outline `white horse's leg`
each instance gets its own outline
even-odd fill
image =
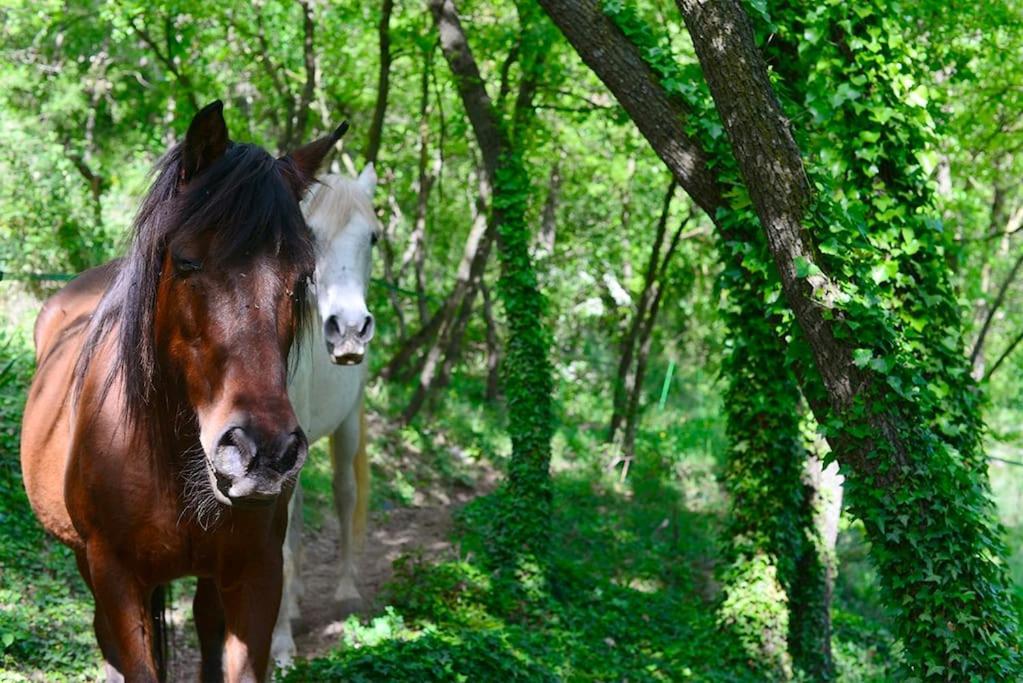
[[[286,581],[288,602],[282,603],[282,607],[286,604],[290,619],[296,619],[300,617],[300,601],[304,595],[304,583],[302,579],[302,568],[304,557],[302,542],[304,531],[304,519],[303,515],[304,495],[300,482],[296,482],[294,491],[289,506],[288,528],[286,533],[285,546],[290,554],[292,566],[290,581]]]
[[[359,609],[362,605],[362,597],[356,585],[354,522],[357,493],[354,465],[354,460],[360,446],[361,432],[361,419],[359,410],[354,410],[335,431],[331,438],[331,450],[333,469],[333,493],[340,526],[341,578],[334,597],[345,604],[346,609]]]
[[[272,636],[271,655],[278,667],[287,668],[292,665],[296,652],[296,646],[293,637],[291,620],[299,616],[298,600],[302,589],[300,574],[302,495],[300,484],[296,482],[295,488],[288,506],[288,524],[285,541],[282,548],[283,564],[283,583],[281,604]]]

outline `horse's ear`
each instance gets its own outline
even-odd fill
[[[308,186],[314,179],[318,170],[324,159],[334,146],[348,130],[350,124],[345,120],[340,126],[331,133],[290,152],[284,158],[290,160],[300,177],[299,182],[300,187],[295,188],[297,194],[301,195]]]
[[[189,182],[222,156],[227,149],[229,142],[227,126],[223,116],[223,103],[219,99],[206,106],[195,115],[189,127],[183,147],[180,180],[182,184]]]
[[[369,162],[358,176],[357,183],[364,191],[372,199],[378,182],[378,177],[373,162]]]

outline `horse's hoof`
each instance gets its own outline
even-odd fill
[[[285,670],[293,667],[296,648],[294,641],[290,638],[282,638],[273,640],[271,648],[271,655],[276,665],[279,669]]]
[[[336,601],[343,602],[353,600],[362,602],[362,597],[353,580],[346,580],[342,579],[335,592],[334,597]]]
[[[353,614],[362,612],[366,608],[366,603],[364,599],[360,597],[339,599],[342,614],[345,615]]]
[[[276,667],[281,670],[287,670],[292,668],[294,664],[294,657],[292,654],[280,653],[273,657]]]

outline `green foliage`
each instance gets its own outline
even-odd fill
[[[356,683],[380,681],[410,682],[421,681],[437,682],[490,680],[499,681],[557,681],[556,677],[532,661],[527,654],[516,649],[503,634],[471,630],[463,632],[447,633],[425,632],[408,639],[388,639],[377,645],[359,649],[345,650],[333,656],[301,663],[284,677],[283,681],[344,680]]]
[[[91,596],[78,575],[71,551],[45,536],[33,515],[20,478],[18,427],[24,402],[24,391],[33,368],[32,357],[23,336],[0,331],[0,523],[5,531],[0,536],[0,680],[28,680],[33,672],[41,672],[47,680],[64,680],[98,676],[91,625],[92,619]]]
[[[497,237],[500,271],[497,288],[507,327],[504,358],[501,367],[501,378],[508,414],[508,431],[512,446],[496,532],[494,557],[527,591],[536,590],[542,580],[548,552],[550,508],[549,468],[553,428],[552,371],[548,354],[551,344],[545,299],[540,291],[530,252],[532,237],[527,218],[530,189],[529,177],[523,156],[523,147],[527,144],[525,124],[530,118],[527,112],[516,108],[512,122],[502,121],[502,147],[495,171],[491,215]],[[519,7],[523,31],[519,47],[523,78],[538,81],[544,77],[543,35],[550,32],[549,25],[537,20],[537,9],[526,10]]]
[[[998,559],[1004,552],[988,495],[980,437],[980,396],[971,380],[962,347],[961,316],[944,261],[949,236],[935,219],[923,163],[933,134],[919,50],[901,31],[899,4],[828,2],[807,13],[806,7],[766,6],[777,39],[768,45],[795,118],[808,111],[813,125],[800,127],[803,144],[820,156],[812,160],[819,203],[810,219],[830,276],[836,278],[841,292],[817,292],[822,304],[834,309],[842,340],[855,340],[869,392],[860,402],[827,420],[825,432],[842,453],[868,452],[866,462],[854,462],[848,481],[853,509],[864,520],[907,654],[907,666],[918,676],[1011,678],[1020,666],[1015,618],[1002,597],[1008,580]],[[624,28],[624,33],[641,44],[663,79],[672,75],[644,29]],[[636,17],[617,5],[609,6],[618,24],[634,22]],[[803,387],[819,405],[829,404],[818,383]],[[896,434],[908,452],[893,452],[888,445]],[[763,243],[746,231],[741,246]],[[745,205],[741,192],[733,196],[733,209]],[[794,362],[809,368],[807,349]],[[762,288],[763,300],[773,301],[778,295]],[[727,165],[728,155],[717,153],[718,161]],[[766,394],[774,401],[787,391]],[[698,112],[705,97],[691,103]],[[745,269],[756,274],[755,262]]]
[[[810,653],[827,652],[826,631],[808,629],[795,633],[790,644],[790,608],[799,614],[792,621],[801,623],[817,601],[797,583],[797,566],[807,565],[816,553],[815,530],[803,476],[808,456],[800,429],[801,397],[794,372],[784,360],[787,353],[786,333],[792,322],[781,298],[780,285],[758,221],[744,193],[736,189],[714,218],[718,234],[718,254],[722,268],[717,285],[725,296],[721,313],[727,330],[722,368],[728,383],[724,398],[729,440],[728,458],[721,477],[732,501],[722,577],[725,596],[718,614],[723,627],[736,636],[752,669],[762,676],[789,678],[793,675],[790,650],[809,654],[799,665],[818,677],[830,675],[830,661],[814,662]],[[683,98],[701,114],[692,125],[703,130],[721,129],[706,92],[678,85],[691,80],[664,42],[651,31],[647,22],[622,3],[606,2],[602,8],[640,49],[667,91]],[[708,137],[708,147],[719,160],[715,170],[720,184],[726,187],[741,187],[737,168],[724,137]]]

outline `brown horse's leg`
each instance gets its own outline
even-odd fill
[[[87,551],[88,572],[96,604],[96,617],[94,623],[100,645],[108,664],[107,671],[109,676],[113,673],[111,669],[133,683],[158,683],[158,675],[152,652],[152,626],[148,608],[148,594],[133,574],[125,569],[112,555],[95,544],[89,544]]]
[[[280,605],[282,589],[282,555],[278,552],[249,566],[258,567],[257,571],[247,572],[227,582],[221,581],[220,592],[226,622],[227,636],[225,648],[226,658],[226,677],[229,683],[252,683],[266,681],[272,633]]]
[[[120,667],[112,632],[105,616],[99,608],[99,604],[95,599],[88,562],[83,551],[75,551],[77,566],[85,582],[94,595],[94,618],[93,623],[95,635],[103,657],[107,683],[123,683],[124,678],[120,671]]]
[[[223,608],[215,582],[209,578],[199,578],[193,603],[193,614],[198,634],[201,657],[200,676],[201,683],[221,683],[223,679],[223,659],[225,632],[225,622]]]

